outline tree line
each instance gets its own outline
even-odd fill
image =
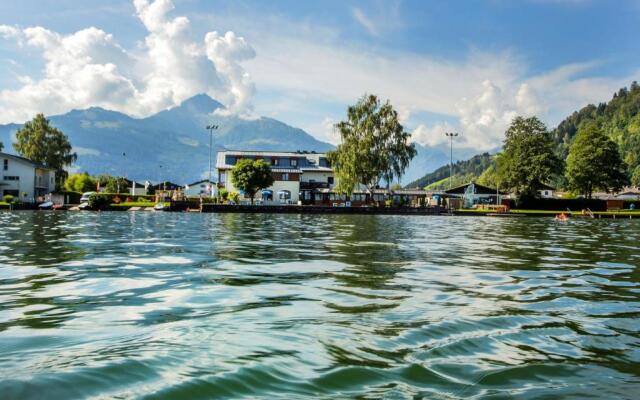
[[[506,131],[502,152],[495,156],[494,165],[486,170],[478,179],[478,183],[496,187],[513,192],[521,196],[536,196],[538,190],[551,183],[565,179],[567,189],[590,199],[595,191],[601,190],[609,193],[619,191],[630,182],[627,166],[623,161],[616,143],[606,135],[601,127],[594,123],[582,124],[568,147],[566,161],[562,159],[556,150],[556,144],[551,133],[537,117],[516,117]]]

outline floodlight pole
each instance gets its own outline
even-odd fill
[[[209,130],[210,134],[209,158],[209,175],[208,179],[210,188],[210,196],[214,198],[214,191],[212,183],[212,147],[213,135],[213,131],[218,129],[218,125],[212,125],[207,125],[206,129]]]
[[[449,189],[453,188],[452,187],[453,166],[453,138],[458,136],[459,134],[456,132],[445,132],[445,136],[449,137],[450,141],[450,170],[449,185]]]

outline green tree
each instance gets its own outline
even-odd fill
[[[519,195],[526,196],[535,196],[538,189],[544,184],[550,181],[555,174],[562,173],[562,163],[554,151],[554,143],[551,136],[546,127],[537,117],[524,118],[519,116],[514,119],[505,134],[503,151],[497,158],[497,173],[500,186],[512,191]]]
[[[337,191],[350,195],[358,183],[366,186],[370,194],[383,178],[389,187],[394,178],[400,178],[404,173],[411,160],[417,153],[414,145],[409,142],[410,136],[399,122],[397,113],[387,100],[383,105],[375,95],[365,95],[354,105],[348,108],[346,121],[342,121],[334,125],[341,135],[341,143],[335,150],[326,154],[333,167],[338,180]]]
[[[634,169],[632,174],[631,181],[632,185],[637,186],[635,187],[640,187],[640,165]]]
[[[4,146],[2,142],[0,142],[0,152],[3,150]]]
[[[104,191],[107,193],[127,193],[127,182],[125,178],[121,177],[117,177],[109,176],[104,187]],[[102,182],[100,187],[103,187]]]
[[[574,190],[590,199],[594,190],[603,190],[607,192],[620,191],[629,181],[625,164],[622,159],[617,145],[602,132],[595,123],[589,123],[580,128],[569,148],[567,163],[566,175],[570,189]]]
[[[67,175],[64,167],[71,165],[77,159],[77,155],[72,152],[72,147],[67,137],[63,132],[52,126],[43,114],[37,114],[34,119],[25,123],[16,133],[16,141],[13,145],[14,149],[22,156],[34,161],[42,164],[56,171],[57,187],[61,187]]]
[[[79,174],[72,174],[65,180],[64,185],[64,189],[68,191],[73,191],[82,193],[96,190],[96,182],[87,172]]]
[[[263,189],[272,185],[274,181],[270,166],[263,160],[258,160],[240,159],[231,170],[231,179],[235,187],[242,191],[251,199],[251,203],[253,204],[255,195],[259,189]]]
[[[494,164],[492,164],[478,177],[477,182],[478,184],[494,188],[498,188],[500,185],[499,179],[497,171],[497,166]]]

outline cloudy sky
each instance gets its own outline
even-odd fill
[[[551,128],[569,113],[589,103],[607,101],[615,90],[640,78],[640,0],[618,1],[575,0],[399,1],[297,1],[129,0],[119,1],[59,0],[0,1],[0,123],[21,122],[39,112],[57,114],[76,108],[99,106],[142,117],[172,106],[197,93],[207,93],[228,106],[228,112],[249,117],[263,114],[302,128],[324,141],[336,142],[332,124],[344,117],[346,107],[367,91],[391,100],[418,144],[441,145],[446,130],[459,130],[463,144],[481,150],[495,148],[501,141],[505,127],[514,115],[539,115]]]

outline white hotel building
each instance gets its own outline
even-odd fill
[[[240,192],[233,185],[230,176],[230,171],[239,159],[263,160],[271,166],[274,182],[272,186],[256,194],[256,199],[261,199],[266,202],[296,204],[300,201],[309,204],[317,203],[319,194],[326,195],[328,201],[328,194],[335,185],[334,174],[324,153],[308,152],[231,151],[220,151],[217,155],[216,167],[218,174],[218,183],[220,188],[225,188],[230,192]]]

